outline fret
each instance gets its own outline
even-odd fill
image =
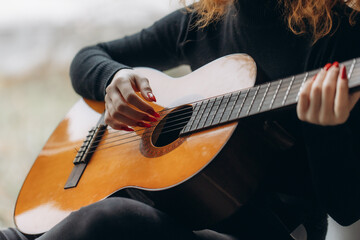
[[[259,89],[256,94],[256,97],[255,97],[248,115],[252,115],[258,113],[259,113],[259,107],[264,98],[265,94],[268,89],[269,84],[261,84],[260,86],[259,84]]]
[[[294,101],[298,102],[299,94],[301,91],[301,90],[303,87],[309,75],[308,71],[305,75],[300,87],[298,92],[297,93],[296,100]]]
[[[346,67],[349,73],[349,71],[354,61],[355,60],[357,63],[357,59],[351,59],[352,60],[345,61],[347,62],[343,62],[340,64],[346,66]],[[356,67],[356,63],[355,64]]]
[[[295,102],[295,99],[301,86],[304,79],[304,77],[309,73],[304,73],[295,76],[295,79],[292,85],[287,98],[287,103],[290,102],[292,103]]]
[[[199,104],[200,103],[195,103],[195,107],[194,105],[192,115],[191,117],[185,128],[180,132],[183,133],[190,131],[191,127],[194,122],[195,118],[197,115],[200,108],[201,103]]]
[[[285,98],[285,95],[288,88],[292,79],[293,78],[285,78],[287,79],[283,79],[280,87],[278,92],[277,93],[275,97],[274,104],[273,102],[272,108],[275,109],[283,106],[282,104]]]
[[[296,95],[297,93],[296,89],[299,90],[302,85],[304,78],[307,75],[305,74],[299,74],[301,75],[296,75],[288,96],[288,98],[294,94]]]
[[[199,123],[197,127],[197,129],[203,128],[206,121],[209,115],[211,109],[215,101],[215,98],[211,98],[208,102],[208,103],[204,111]]]
[[[227,94],[228,95],[225,95],[220,104],[219,108],[213,121],[212,125],[218,124],[219,123],[224,111],[225,111],[225,107],[226,107],[229,101],[229,99],[231,95]]]
[[[353,60],[353,61],[350,69],[347,76],[349,80],[351,77],[356,63],[356,59]]]
[[[194,122],[191,127],[190,131],[196,130],[199,122],[207,105],[208,101],[209,100],[204,100],[206,101],[201,102],[201,105],[197,115],[195,118]]]
[[[288,88],[287,87],[287,91],[286,91],[284,99],[282,103],[282,106],[284,106],[289,94],[291,88],[295,79],[295,76],[293,76]]]
[[[237,119],[239,114],[243,107],[244,103],[246,100],[250,90],[250,87],[245,93],[241,92],[239,93],[240,95],[235,104],[235,106],[230,115],[229,121]]]
[[[220,100],[218,109],[217,110],[215,114],[215,116],[213,120],[212,125],[214,125],[218,123],[221,115],[222,107],[221,107],[225,97],[227,96],[223,95]]]
[[[247,97],[243,103],[242,109],[241,109],[239,114],[238,117],[239,118],[247,116],[247,113],[254,96],[256,92],[256,89],[258,88],[250,88]]]
[[[258,112],[260,112],[261,108],[263,105],[265,98],[266,97],[270,87],[270,81],[267,85],[265,92],[262,98],[258,108]]]
[[[269,82],[269,88],[266,95],[264,95],[264,100],[261,108],[260,109],[261,113],[262,112],[266,111],[270,109],[271,101],[272,103],[273,96],[275,93],[278,87],[278,82]]]
[[[288,105],[296,103],[296,97],[298,93],[299,89],[300,91],[301,84],[305,75],[306,74],[296,75],[294,81],[289,89],[289,92],[287,97],[286,98],[285,105]]]
[[[299,94],[304,86],[304,84],[315,76],[320,70],[321,69],[316,69],[309,72],[302,74],[298,75],[297,79],[295,80],[296,84],[294,84],[291,91],[290,90],[289,99],[290,99],[291,99],[291,103],[296,103],[298,102]]]
[[[259,85],[256,89],[255,93],[252,99],[249,107],[246,113],[247,117],[248,116],[252,107],[256,97],[259,91],[260,87]]]
[[[217,122],[221,122],[222,116],[223,118],[224,112],[225,112],[228,105],[232,97],[232,92],[229,96],[229,94],[225,96],[223,103],[221,107],[221,112],[220,112],[217,114],[218,118]],[[212,126],[214,124],[213,122]]]
[[[275,93],[270,104],[269,110],[270,109],[271,109],[274,103],[276,96],[277,95],[279,90],[282,83],[282,80],[280,80],[278,85],[277,86],[276,92]]]
[[[224,98],[224,94],[223,96],[217,97],[214,104],[213,105],[213,106],[205,123],[204,127],[208,127],[208,126],[212,125],[213,120],[214,120],[215,115],[216,115],[223,98]]]
[[[233,109],[238,98],[239,98],[240,92],[236,92],[238,93],[233,93],[233,94],[230,99],[228,104],[227,105],[227,106],[224,111],[221,118],[221,122],[225,122],[228,121],[228,120]]]
[[[354,87],[358,88],[360,83],[359,68],[360,63],[356,60],[360,59],[360,58],[352,60],[352,63],[354,66],[352,71],[349,71],[348,75],[349,83],[349,88],[354,88]]]

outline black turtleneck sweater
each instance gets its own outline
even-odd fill
[[[288,29],[281,13],[281,8],[275,0],[239,0],[224,19],[203,29],[197,29],[194,25],[198,15],[181,9],[163,18],[150,27],[134,35],[84,48],[74,58],[70,72],[73,85],[76,91],[85,98],[104,100],[105,89],[116,72],[123,68],[143,66],[164,70],[183,64],[188,64],[194,70],[213,60],[231,53],[246,53],[253,57],[265,78],[257,82],[273,80],[321,67],[329,62],[346,60],[360,56],[360,23],[350,27],[346,13],[350,10],[344,6],[335,7],[336,16],[333,21],[338,30],[314,43],[308,35],[295,35]],[[337,222],[343,225],[351,224],[360,218],[360,146],[359,137],[360,107],[358,103],[346,124],[333,127],[324,127],[303,123],[298,120],[294,110],[286,114],[278,120],[298,139],[300,155],[304,164],[297,165],[292,163],[292,159],[274,167],[274,183],[279,185],[288,194],[306,199],[313,212],[330,214]]]

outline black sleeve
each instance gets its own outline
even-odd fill
[[[186,61],[181,49],[181,43],[188,29],[190,16],[184,9],[180,9],[156,22],[150,27],[136,34],[112,41],[98,44],[94,46],[87,47],[79,51],[73,60],[70,69],[70,75],[74,89],[77,93],[86,98],[98,100],[104,100],[106,86],[107,86],[115,73],[120,69],[140,66],[151,67],[160,70],[165,70],[187,62]]]
[[[304,123],[303,128],[307,145],[308,155],[315,189],[322,204],[331,217],[340,224],[346,226],[351,224],[360,219],[360,131],[360,104],[358,103],[353,110],[347,122],[341,125],[330,127],[325,127]]]

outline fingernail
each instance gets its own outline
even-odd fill
[[[314,81],[316,78],[318,74],[317,73],[313,76],[312,80]]]
[[[339,62],[336,61],[331,65],[335,67],[339,67]]]
[[[137,126],[142,127],[144,127],[148,128],[152,127],[150,124],[142,122],[138,122],[137,125]]]
[[[133,132],[134,130],[134,129],[127,127],[121,127],[121,131],[122,130]]]
[[[326,71],[330,70],[328,69],[333,65],[331,63],[327,63],[324,67],[324,70]]]
[[[344,66],[342,66],[341,71],[341,78],[345,80],[347,79],[347,74],[346,67]]]
[[[152,117],[146,115],[143,119],[144,121],[157,122],[158,120]]]
[[[151,109],[146,112],[158,118],[161,116],[156,112],[153,110]]]
[[[148,98],[154,102],[156,102],[156,99],[154,95],[150,92],[148,94]]]

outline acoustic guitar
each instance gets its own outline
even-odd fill
[[[157,99],[157,103],[150,103],[162,117],[149,128],[134,127],[135,132],[117,131],[106,126],[104,122],[104,103],[81,99],[74,105],[49,138],[30,170],[18,196],[15,208],[14,218],[17,229],[27,234],[39,234],[47,231],[71,213],[82,207],[114,195],[134,198],[162,210],[187,223],[195,229],[203,228],[222,220],[235,212],[255,193],[266,164],[263,158],[271,156],[271,140],[259,136],[257,132],[238,120],[295,105],[298,99],[298,94],[305,81],[315,75],[316,70],[276,81],[254,86],[257,69],[252,57],[244,54],[232,54],[216,60],[186,76],[174,79],[158,71],[148,68],[136,68],[142,75],[147,76]],[[360,73],[358,59],[354,59],[343,63],[348,68],[349,86],[353,91],[360,86],[359,77]]]

